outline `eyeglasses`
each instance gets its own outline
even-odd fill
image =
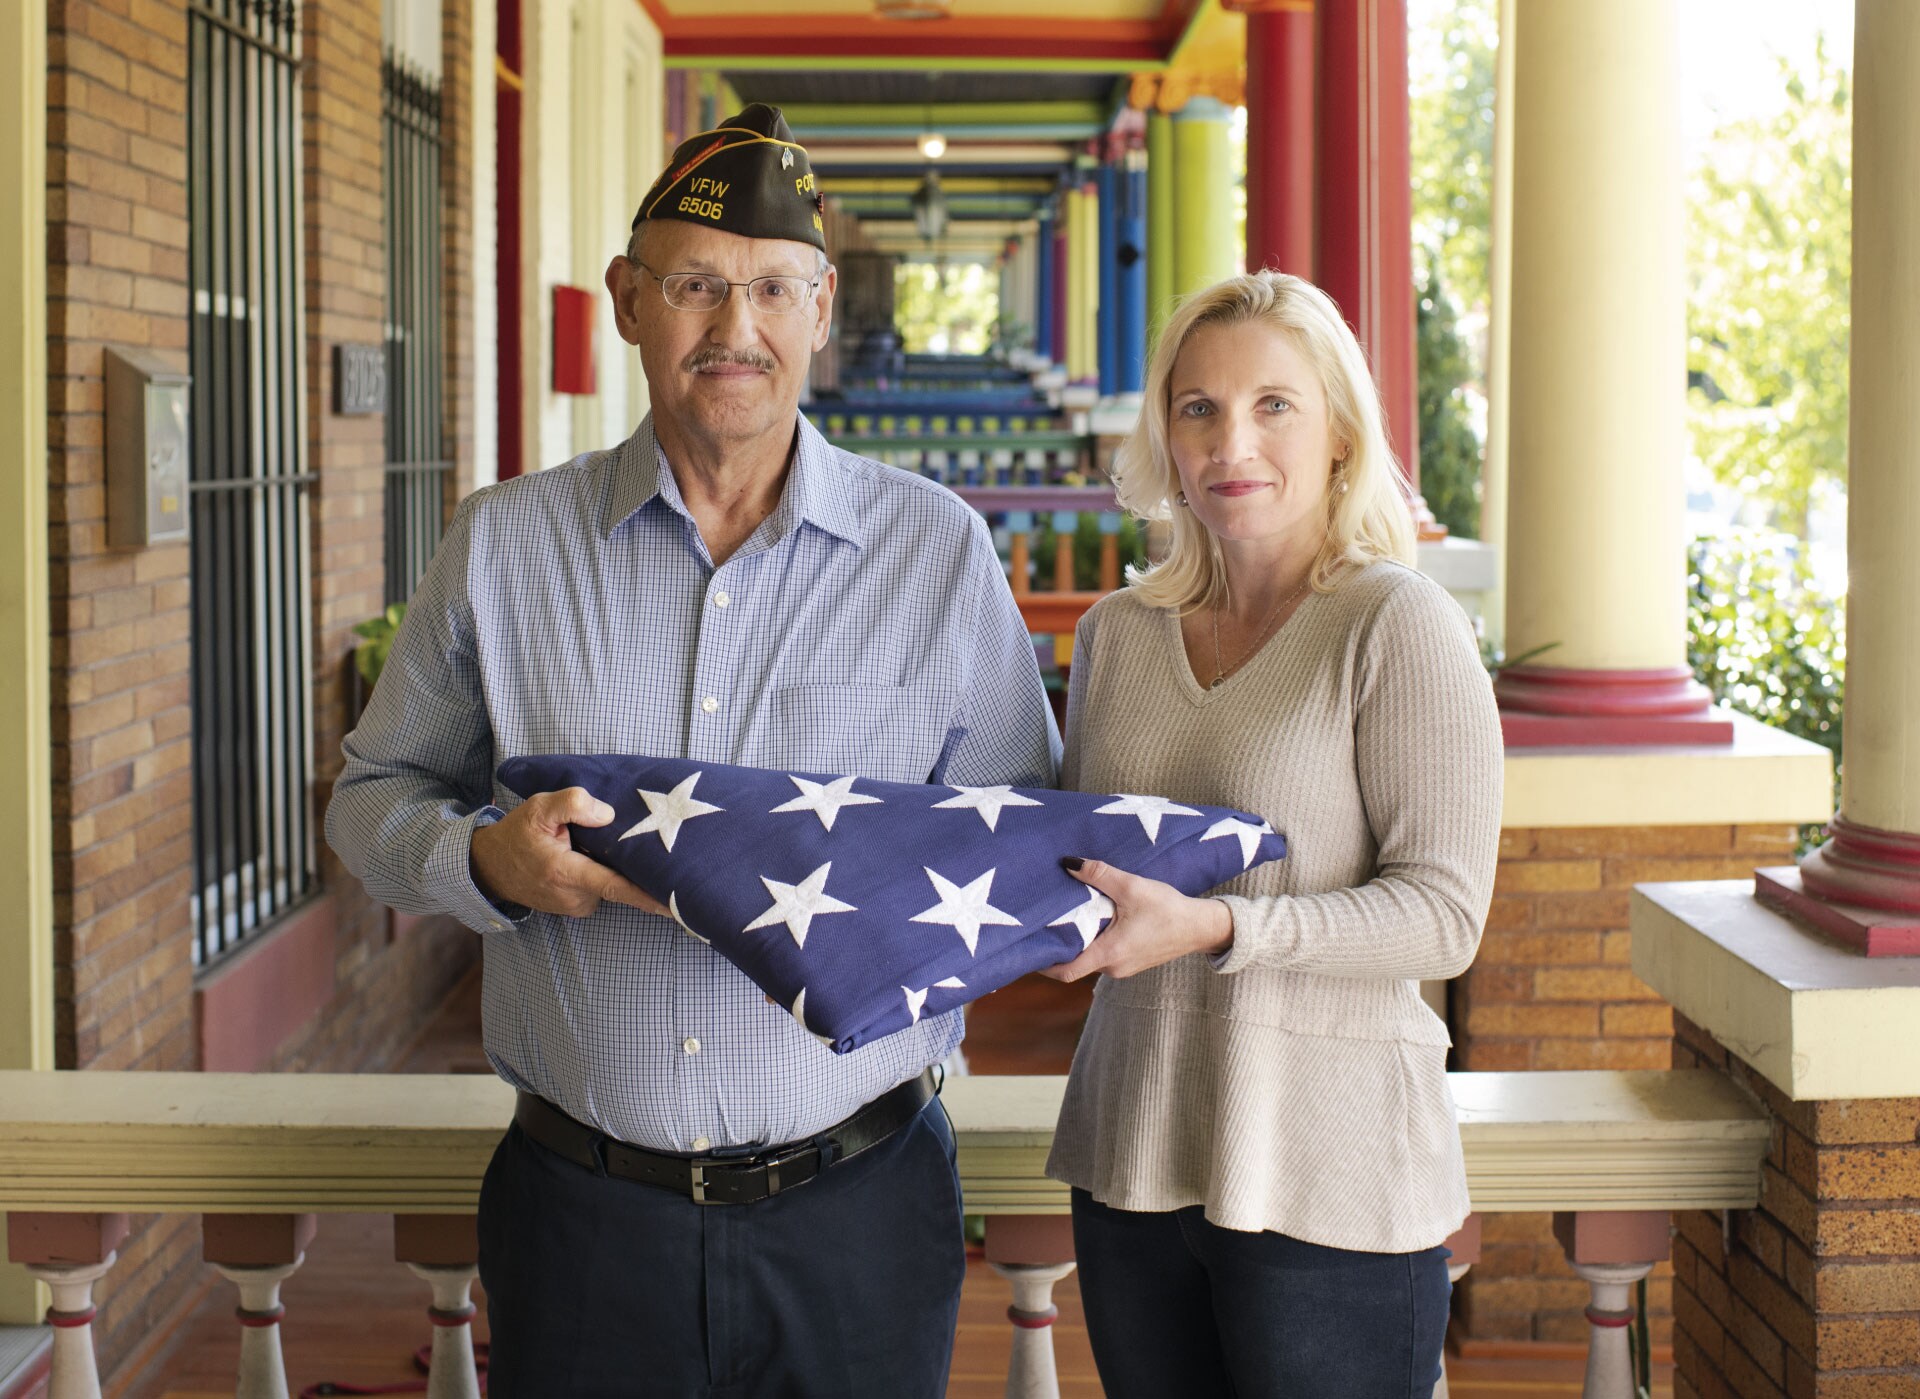
[[[669,306],[693,312],[709,312],[723,305],[733,287],[743,287],[752,308],[767,314],[785,314],[800,309],[819,285],[819,278],[809,279],[793,275],[759,277],[746,282],[733,282],[712,274],[684,272],[661,275],[635,258],[634,263],[660,283],[663,296]]]

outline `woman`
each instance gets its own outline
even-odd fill
[[[1459,1137],[1444,1074],[1448,1032],[1418,995],[1417,979],[1455,977],[1473,960],[1497,861],[1502,764],[1498,716],[1469,622],[1445,591],[1413,570],[1413,529],[1365,359],[1333,302],[1303,280],[1263,271],[1197,293],[1168,321],[1152,359],[1141,420],[1115,461],[1120,501],[1137,515],[1172,519],[1171,551],[1085,615],[1075,640],[1063,785],[1087,791],[1151,792],[1258,812],[1289,840],[1289,854],[1201,899],[1089,860],[1066,863],[1115,903],[1115,918],[1082,956],[1051,973],[1064,981],[1104,972],[1073,1066],[1048,1173],[1070,1184],[1081,1285],[1096,1360],[1109,1397],[1192,1395],[1310,1399],[1427,1399],[1438,1377],[1449,1293],[1443,1242],[1469,1214]]]

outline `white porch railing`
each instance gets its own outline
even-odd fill
[[[98,1399],[90,1326],[92,1283],[111,1267],[130,1212],[191,1212],[205,1215],[205,1257],[239,1288],[243,1334],[238,1399],[286,1399],[278,1338],[279,1284],[297,1268],[320,1213],[393,1213],[397,1256],[431,1285],[434,1338],[430,1399],[476,1399],[467,1292],[475,1275],[472,1217],[484,1168],[512,1111],[512,1090],[486,1076],[0,1072],[0,1209],[8,1214],[8,1253],[53,1288],[55,1341],[50,1399]],[[1670,1211],[1753,1207],[1769,1130],[1761,1111],[1714,1072],[1588,1072],[1452,1074],[1472,1197],[1479,1213],[1550,1210],[1575,1272],[1592,1287],[1587,1399],[1630,1399],[1624,1290],[1666,1255]],[[966,1210],[987,1217],[987,1259],[1015,1284],[1009,1399],[1055,1397],[1051,1287],[1073,1267],[1065,1188],[1042,1174],[1065,1079],[979,1076],[950,1079],[943,1095],[956,1127]],[[1455,1237],[1457,1278],[1477,1255],[1477,1227]]]

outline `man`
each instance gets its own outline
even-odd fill
[[[928,1072],[961,1038],[955,1013],[837,1057],[636,887],[570,849],[567,824],[606,825],[613,810],[581,789],[539,794],[516,806],[491,773],[514,754],[627,752],[955,785],[1051,785],[1060,747],[1030,646],[982,521],[941,486],[832,448],[796,411],[811,355],[827,343],[834,286],[808,160],[777,111],[757,104],[682,145],[641,205],[628,251],[605,274],[621,336],[639,347],[654,411],[623,446],[478,492],[462,504],[412,604],[362,724],[348,737],[327,838],[376,897],[400,910],[450,912],[485,937],[484,1038],[494,1068],[520,1091],[514,1123],[490,1164],[480,1202],[481,1271],[490,1304],[493,1396],[835,1396],[898,1399],[943,1393],[964,1264],[951,1134]]]

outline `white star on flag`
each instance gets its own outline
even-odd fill
[[[915,990],[905,986],[901,986],[913,1023],[917,1024],[930,988]],[[965,983],[957,977],[949,977],[933,984],[935,987],[947,989],[965,989]]]
[[[1157,841],[1161,817],[1171,815],[1184,815],[1199,816],[1200,812],[1156,796],[1118,794],[1116,800],[1097,809],[1095,813],[1138,817],[1151,843]]]
[[[820,783],[789,774],[789,779],[798,787],[802,795],[772,809],[772,813],[811,812],[818,816],[824,828],[830,832],[842,806],[883,803],[880,798],[851,792],[854,776],[845,776],[826,783]]]
[[[1235,818],[1225,818],[1211,825],[1201,838],[1203,841],[1235,836],[1239,840],[1243,861],[1243,869],[1250,867],[1262,836],[1274,833],[1269,823],[1263,821],[1257,825]]]
[[[1043,803],[1014,792],[1010,786],[967,787],[954,785],[953,790],[961,795],[934,804],[933,809],[973,809],[980,815],[989,830],[997,830],[997,820],[1002,808],[1008,806],[1040,807]]]
[[[813,1032],[807,1024],[804,1012],[806,990],[803,986],[790,1009],[790,1013],[803,1030],[822,1044],[831,1047],[834,1042],[831,1038]]]
[[[941,899],[938,904],[912,917],[910,921],[952,926],[964,941],[970,954],[976,953],[979,933],[983,925],[1019,926],[1019,920],[988,903],[995,871],[991,869],[962,888],[927,867],[923,868]]]
[[[1088,899],[1048,925],[1049,927],[1073,926],[1083,939],[1083,948],[1089,946],[1101,929],[1101,924],[1115,915],[1114,905],[1108,897],[1096,889],[1088,889]]]
[[[688,934],[704,944],[711,945],[710,940],[695,932],[686,922],[677,907],[677,895],[676,891],[670,891],[668,903],[668,911],[671,916]]]
[[[685,822],[700,816],[721,812],[723,808],[696,800],[690,795],[701,774],[695,772],[668,793],[636,789],[647,805],[650,814],[618,837],[623,841],[649,832],[658,834],[666,850],[671,853],[681,827]]]
[[[746,927],[747,931],[784,924],[799,947],[804,948],[812,919],[823,914],[857,911],[855,907],[825,894],[824,888],[831,866],[830,862],[822,865],[797,884],[786,884],[761,875],[761,881],[774,901],[771,907]]]

